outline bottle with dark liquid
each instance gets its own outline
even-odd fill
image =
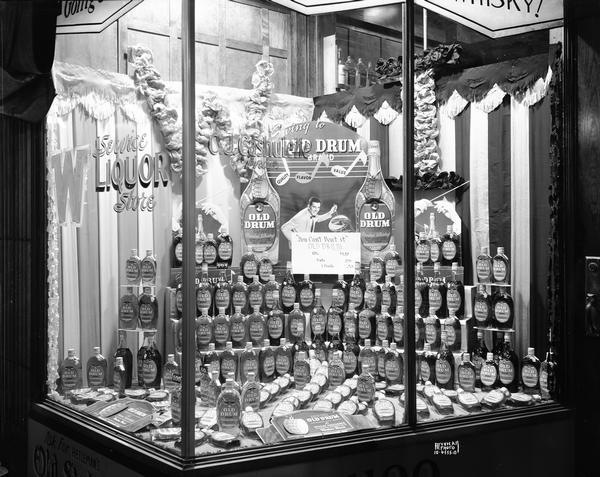
[[[326,321],[327,325],[326,329],[327,335],[326,333],[327,338],[331,341],[336,340],[341,340],[343,329],[343,309],[334,305],[336,301],[336,296],[341,292],[338,290],[333,288],[332,293],[332,304],[327,312]]]
[[[198,348],[203,351],[208,349],[210,343],[214,343],[213,325],[213,321],[212,317],[208,315],[208,311],[206,308],[202,308],[200,316],[196,320],[196,340]]]
[[[347,310],[348,303],[349,287],[342,274],[338,274],[338,280],[333,284],[332,291],[332,300],[331,307],[335,307],[339,309],[343,312]]]
[[[280,295],[279,284],[275,279],[275,275],[271,274],[268,278],[267,282],[264,286],[264,296],[263,307],[262,312],[266,314],[270,311],[276,307],[279,308],[279,299]]]
[[[447,344],[448,348],[452,351],[461,351],[462,333],[461,326],[460,322],[456,316],[454,315],[454,311],[450,311],[450,316],[444,320],[444,327],[446,331],[447,335]]]
[[[137,353],[136,359],[137,363],[137,371],[138,387],[144,387],[143,372],[143,360],[145,352],[149,345],[149,340],[152,333],[144,332],[142,345],[139,349]]]
[[[376,312],[369,308],[365,308],[358,314],[358,330],[359,344],[364,346],[365,340],[369,340],[374,342],[376,338]]]
[[[495,327],[502,329],[512,329],[514,320],[514,304],[512,298],[505,287],[501,287],[499,291],[494,295],[492,304],[493,306],[493,323]]]
[[[218,268],[227,268],[231,267],[232,260],[233,256],[233,238],[229,235],[228,228],[224,226],[222,226],[216,240],[217,252],[217,259],[216,263]]]
[[[469,353],[464,353],[462,356],[462,361],[458,368],[457,378],[458,380],[458,386],[462,389],[467,392],[475,392],[476,381],[477,381],[475,365],[471,362]]]
[[[558,365],[552,337],[552,332],[550,329],[548,343],[548,348],[545,359],[540,366],[540,375],[539,377],[541,396],[543,400],[556,399],[557,387],[557,371]]]
[[[351,303],[348,309],[343,316],[343,340],[345,343],[358,341],[358,318],[357,314],[355,310],[355,305]]]
[[[197,224],[195,238],[195,265],[200,268],[203,262],[204,264],[204,244],[207,238],[204,232],[203,227],[203,219],[201,213],[197,218]]]
[[[451,266],[454,262],[458,260],[459,240],[458,235],[453,232],[453,226],[448,224],[446,232],[441,239],[441,264],[444,266]]]
[[[386,378],[385,369],[385,359],[386,355],[389,350],[389,344],[388,340],[383,340],[379,348],[376,352],[376,363],[377,361],[376,369],[377,367],[376,380],[379,382],[387,382]]]
[[[387,310],[387,306],[382,305],[380,313],[376,315],[376,345],[382,346],[384,341],[390,342],[393,338],[393,334],[392,319]]]
[[[275,377],[275,355],[274,351],[270,347],[270,342],[267,338],[262,342],[262,347],[259,353],[259,361],[260,379],[262,383],[267,383],[273,381]]]
[[[177,318],[179,320],[182,318],[183,314],[183,285],[182,283],[178,283],[176,288],[175,297],[176,304]]]
[[[366,285],[364,297],[364,306],[375,313],[379,313],[381,309],[382,295],[381,287],[374,279],[372,276],[371,279]]]
[[[422,264],[418,262],[417,267],[417,275],[415,281],[415,306],[418,306],[419,310],[419,314],[423,317],[428,316],[429,308],[429,284],[424,276]]]
[[[219,308],[224,308],[225,312],[227,315],[231,314],[231,296],[232,292],[230,283],[226,279],[225,270],[221,270],[218,281],[214,288],[214,293],[213,300],[215,312],[219,310]]]
[[[172,262],[174,268],[178,268],[182,266],[182,261],[183,247],[182,240],[183,238],[182,229],[179,229],[173,240],[173,255]]]
[[[355,267],[355,272],[354,276],[349,285],[349,304],[354,305],[354,307],[358,312],[363,309],[364,304],[365,282],[361,275],[361,269],[360,262],[356,262]]]
[[[267,325],[268,335],[271,346],[278,346],[280,339],[284,336],[285,322],[285,316],[279,305],[279,290],[272,290],[271,293],[276,297],[273,301],[273,306],[267,316]]]
[[[310,366],[307,360],[305,351],[300,351],[296,360],[294,364],[294,380],[296,389],[302,390],[305,386],[310,380],[311,376],[310,371]]]
[[[138,327],[139,317],[139,300],[132,287],[127,287],[127,293],[120,298],[119,309],[119,329],[130,330],[134,330]]]
[[[438,318],[442,318],[445,316],[447,308],[447,287],[441,275],[440,266],[437,261],[434,265],[434,277],[429,287],[429,308],[434,310],[435,314]]]
[[[498,363],[504,346],[504,333],[502,332],[495,332],[495,338],[494,345],[492,349],[493,356],[496,363]]]
[[[314,301],[314,293],[315,289],[314,284],[310,279],[309,274],[304,274],[304,279],[299,285],[299,295],[300,311],[307,313],[311,311]]]
[[[280,289],[281,306],[284,313],[289,314],[293,309],[294,303],[299,302],[299,299],[297,285],[292,272],[292,266],[289,260],[286,265],[286,273]]]
[[[536,357],[534,348],[530,347],[527,350],[527,355],[522,359],[521,366],[521,380],[523,387],[523,392],[529,394],[539,394],[540,392],[539,379],[541,364],[538,358]]]
[[[356,65],[354,61],[351,56],[348,56],[346,61],[344,64],[345,83],[349,89],[356,88]]]
[[[288,319],[289,325],[288,333],[288,337],[291,343],[294,344],[301,341],[304,341],[305,337],[305,318],[304,313],[300,310],[299,303],[295,303],[292,311],[289,315]]]
[[[226,342],[225,350],[219,355],[220,361],[220,370],[221,380],[225,380],[230,374],[234,379],[237,375],[238,360],[236,355],[233,349],[233,345],[231,341]]]
[[[404,369],[404,363],[402,354],[397,349],[396,343],[392,342],[389,349],[387,351],[384,360],[384,367],[386,380],[388,385],[401,384],[403,383]]]
[[[113,389],[117,392],[119,397],[125,397],[125,386],[127,379],[127,375],[123,361],[123,357],[117,357],[115,360],[115,364],[113,368]]]
[[[479,284],[477,289],[477,293],[474,299],[473,312],[476,320],[477,326],[485,328],[491,326],[492,322],[492,303],[491,296],[487,293],[485,285]]]
[[[487,352],[486,360],[482,366],[480,371],[481,389],[485,392],[490,391],[498,387],[498,366],[494,358],[493,352]]]
[[[447,284],[447,291],[446,298],[448,313],[453,312],[460,319],[462,319],[464,315],[464,285],[458,278],[458,262],[452,262],[452,275],[451,279]]]
[[[215,266],[217,261],[217,244],[212,233],[208,233],[206,240],[203,245],[203,256],[204,262],[209,266]]]
[[[322,362],[327,360],[327,347],[325,343],[323,335],[317,335],[312,341],[309,348],[309,352],[314,352],[315,356],[318,360]]]
[[[437,231],[433,231],[431,236],[429,240],[430,246],[430,264],[440,263],[441,251],[441,241],[439,235]]]
[[[108,380],[108,367],[106,358],[100,353],[100,347],[93,347],[93,355],[88,359],[86,369],[87,385],[94,390],[96,390],[101,387],[106,387]]]
[[[383,284],[386,274],[385,263],[383,259],[379,254],[375,254],[371,259],[369,266],[369,272],[371,277],[380,284]]]
[[[335,352],[338,351],[342,352],[344,348],[343,343],[341,339],[341,326],[338,327],[337,325],[333,326],[332,323],[342,323],[342,318],[341,314],[336,314],[328,316],[328,326],[329,344],[327,350],[327,361],[330,362]],[[331,307],[330,310],[331,313]]]
[[[426,232],[420,232],[416,245],[415,249],[415,253],[417,262],[423,265],[428,265],[431,263],[430,254],[430,243],[427,237]]]
[[[480,388],[482,386],[480,377],[480,373],[481,369],[487,358],[488,349],[485,344],[482,331],[477,331],[477,338],[478,342],[473,352],[473,363],[475,367],[476,379],[475,385]]]
[[[263,309],[264,305],[264,286],[259,280],[258,275],[254,275],[252,282],[248,286],[248,299],[250,311],[252,311],[256,308]]]
[[[249,338],[253,346],[257,347],[261,346],[264,340],[267,336],[266,324],[264,315],[261,313],[259,307],[254,307],[254,312],[247,318]]]
[[[404,313],[403,306],[399,306],[401,307],[397,307],[396,312],[392,319],[392,332],[393,338],[392,343],[395,343],[397,346],[402,347],[404,346]]]
[[[397,304],[397,292],[396,287],[393,280],[393,276],[386,275],[385,283],[381,286],[381,290],[382,296],[381,301],[382,307],[386,306],[390,315],[394,315],[396,310]]]
[[[239,307],[241,312],[247,314],[249,310],[248,305],[248,289],[246,284],[244,283],[242,275],[238,275],[236,283],[232,286],[231,291],[232,298],[231,299],[234,308]]]
[[[327,314],[321,302],[321,289],[316,289],[314,297],[314,306],[310,312],[310,316],[311,338],[313,341],[318,340],[324,341],[327,322]]]
[[[222,307],[218,308],[218,313],[213,320],[213,328],[214,340],[216,349],[220,350],[225,349],[226,344],[230,339],[230,324],[229,317],[226,313],[226,309]]]
[[[239,306],[235,306],[235,312],[230,318],[230,334],[232,342],[234,348],[238,349],[243,348],[247,340],[247,327],[246,318]]]
[[[400,255],[396,249],[395,245],[392,240],[390,244],[388,252],[385,254],[384,259],[385,271],[387,275],[393,278],[400,275],[401,270],[402,262]]]
[[[351,378],[357,373],[358,365],[358,359],[360,351],[359,345],[354,341],[347,341],[342,356],[342,358],[346,375],[346,378]]]
[[[115,360],[119,357],[123,358],[123,364],[125,368],[127,378],[125,385],[126,388],[130,388],[132,383],[133,360],[133,356],[127,344],[126,333],[122,332],[119,332],[119,344],[114,356]]]
[[[441,332],[441,327],[439,319],[436,317],[434,309],[430,307],[430,313],[428,317],[424,319],[425,325],[425,336],[426,342],[430,344],[431,349],[434,351],[438,350],[440,346]]]
[[[280,339],[279,347],[275,351],[275,362],[276,372],[278,376],[283,376],[288,373],[292,372],[292,365],[293,361],[291,347],[287,343],[285,337]]]
[[[68,349],[67,355],[59,367],[59,384],[58,391],[60,394],[67,395],[72,391],[80,388],[83,386],[82,375],[82,367],[80,359],[77,357],[74,349]]]
[[[270,277],[273,273],[273,265],[267,253],[263,252],[263,253],[259,261],[258,268],[258,272],[259,278],[261,283],[266,284],[269,280]]]
[[[455,372],[455,362],[453,354],[449,349],[447,345],[447,335],[444,329],[441,334],[441,346],[436,358],[435,371],[436,377],[435,381],[437,386],[444,389],[454,390]]]
[[[162,377],[162,358],[156,346],[154,334],[149,334],[148,345],[145,351],[142,361],[142,374],[144,387],[149,388],[160,388]]]
[[[504,346],[499,358],[498,366],[499,370],[499,382],[512,393],[518,391],[519,377],[518,378],[519,362],[518,358],[513,350],[511,345],[509,332],[504,334]]]
[[[422,353],[418,362],[419,364],[419,371],[420,381],[424,384],[428,382],[435,383],[436,379],[435,370],[436,372],[436,354],[432,352],[429,344],[425,342],[423,349],[423,353]]]
[[[208,313],[213,313],[213,296],[214,292],[213,287],[208,278],[208,265],[205,263],[202,264],[201,280],[196,289],[196,300],[197,316],[201,311],[202,309],[206,309]]]
[[[505,284],[509,283],[510,275],[510,263],[508,258],[504,252],[504,247],[498,247],[497,254],[493,257],[492,262],[492,268],[493,282],[501,284]]]
[[[158,320],[158,303],[156,297],[152,292],[151,287],[143,287],[143,293],[139,301],[139,313],[141,328],[144,329],[156,329]]]
[[[240,264],[240,269],[245,283],[250,283],[253,281],[253,277],[258,274],[258,261],[253,251],[251,246],[247,246],[247,250],[245,254],[241,257]]]
[[[377,369],[377,364],[376,355],[375,351],[371,347],[371,341],[367,338],[362,349],[359,353],[358,361],[359,369],[359,375],[363,370],[367,365],[371,371],[375,374]]]
[[[418,308],[415,308],[415,350],[422,350],[426,341],[426,334],[425,323],[424,319],[420,314]]]
[[[479,283],[490,283],[492,280],[492,257],[488,253],[488,247],[481,247],[481,254],[477,257],[476,262],[476,272],[477,278]]]

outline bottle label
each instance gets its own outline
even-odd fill
[[[211,244],[205,244],[207,243],[204,244],[203,253],[204,260],[208,265],[215,263],[217,256],[217,251],[215,246]]]
[[[386,378],[385,369],[385,352],[378,352],[377,357],[377,371],[380,377],[384,379]]]
[[[440,291],[436,288],[430,288],[429,291],[429,307],[435,309],[433,310],[437,311],[441,308],[442,304],[442,295]]]
[[[243,321],[231,321],[231,339],[238,343],[243,342],[245,337],[245,326]]]
[[[265,307],[269,309],[273,309],[278,301],[279,295],[277,290],[267,290],[264,297],[265,303]]]
[[[183,248],[182,243],[181,241],[176,244],[174,252],[176,259],[180,262],[184,261],[183,260]]]
[[[481,356],[476,356],[473,358],[473,362],[475,367],[475,371],[476,379],[480,381],[480,373],[485,361]]]
[[[356,322],[353,314],[353,316],[344,319],[344,332],[346,339],[350,339],[355,340],[356,338]]]
[[[376,357],[373,352],[366,356],[364,355],[361,357],[359,354],[359,359],[361,370],[361,372],[367,368],[371,374],[375,374],[377,370],[377,362]]]
[[[349,351],[344,351],[342,357],[344,365],[344,369],[347,375],[352,374],[356,372],[357,364],[357,357],[353,352]]]
[[[490,364],[484,363],[481,368],[480,373],[480,379],[483,385],[487,386],[491,386],[495,385],[497,378],[497,372],[496,367]]]
[[[236,372],[237,368],[237,362],[235,358],[236,357],[223,357],[221,361],[221,371],[223,376],[227,377],[228,373],[233,373],[234,377],[235,377]]]
[[[430,257],[430,247],[429,243],[425,242],[426,243],[418,243],[415,249],[416,258],[418,262],[423,263],[428,261]]]
[[[289,372],[290,368],[290,358],[286,353],[282,352],[276,355],[275,363],[275,367],[277,372],[280,376],[285,374]]]
[[[271,262],[269,261],[262,261],[262,259],[259,263],[258,272],[260,280],[264,282],[268,282],[269,279],[271,274],[273,274],[273,266]]]
[[[545,393],[549,393],[550,391],[548,385],[548,372],[544,369],[543,368],[540,372],[539,379],[541,391]]]
[[[383,278],[384,272],[383,266],[383,262],[377,261],[371,261],[369,268],[370,272],[370,276],[379,281]]]
[[[244,379],[247,379],[248,375],[250,372],[254,372],[255,376],[258,371],[258,363],[256,359],[255,358],[252,358],[248,359],[244,359],[242,363],[242,371]]]
[[[449,382],[452,376],[452,369],[450,363],[444,359],[437,359],[435,364],[436,380],[439,383],[443,385]]]
[[[507,277],[507,268],[505,262],[502,260],[495,259],[493,262],[493,273],[494,281],[499,282],[505,282]]]
[[[210,309],[212,303],[211,294],[210,290],[206,288],[202,289],[202,288],[197,290],[196,297],[197,310]]]
[[[197,328],[197,341],[199,345],[208,345],[211,341],[211,323],[200,323]]]
[[[392,303],[392,297],[389,286],[384,286],[386,287],[382,287],[381,303],[383,307],[384,306],[388,307],[388,311],[390,311],[389,309]]]
[[[305,323],[304,320],[304,316],[294,316],[290,321],[290,331],[293,337],[299,338],[304,336],[304,327]]]
[[[473,391],[475,386],[476,375],[476,371],[472,368],[470,366],[466,366],[460,365],[458,369],[458,378],[459,384],[462,389],[466,391]]]
[[[459,291],[455,289],[448,289],[447,294],[447,304],[448,310],[453,311],[458,311],[462,304],[462,299],[461,295]]]
[[[439,243],[432,242],[430,245],[430,255],[431,259],[434,263],[439,261],[440,253],[440,248],[438,244]]]
[[[380,251],[387,247],[390,241],[392,234],[392,214],[386,203],[380,202],[378,203],[366,203],[361,206],[359,213],[359,224],[358,228],[361,235],[361,240],[362,244],[367,250],[374,251]]]
[[[128,282],[135,282],[139,281],[141,272],[140,267],[140,263],[138,259],[129,258],[126,262],[125,272]]]
[[[195,244],[195,261],[196,265],[200,266],[204,260],[204,253],[203,248],[204,250],[204,244],[201,242],[199,242]],[[179,246],[180,244],[176,245]]]
[[[258,409],[260,405],[260,390],[259,386],[251,386],[243,390],[242,395],[242,408],[245,409],[249,406],[254,409]],[[249,370],[250,373],[253,370]]]
[[[379,315],[376,322],[376,334],[377,338],[381,341],[389,339],[389,333],[388,322],[387,317],[383,315]]]
[[[254,342],[261,342],[264,338],[264,323],[259,320],[251,320],[249,328],[250,339]]]
[[[270,249],[274,245],[278,232],[277,215],[273,207],[267,203],[262,203],[258,204],[249,204],[244,211],[242,223],[243,225],[242,230],[245,244],[252,246],[254,252],[262,252]]]
[[[422,381],[427,382],[425,381],[430,381],[431,375],[431,370],[429,364],[426,359],[422,358],[420,364],[420,373]]]
[[[364,294],[364,298],[365,306],[370,309],[374,309],[377,305],[377,291],[375,287],[368,286]]]
[[[514,381],[515,375],[515,370],[513,364],[510,360],[500,359],[499,362],[499,377],[502,384],[506,385],[510,384]]]
[[[274,374],[275,370],[275,358],[272,354],[264,358],[262,367],[263,375],[263,376],[268,377],[272,376]]]
[[[115,390],[119,389],[121,385],[121,373],[115,369],[113,373],[113,386]]]
[[[521,374],[523,385],[529,388],[533,388],[537,387],[538,383],[538,377],[539,379],[538,371],[535,366],[529,364],[525,364],[522,368]]]
[[[457,252],[457,248],[455,243],[451,240],[445,240],[442,244],[442,257],[447,261],[451,262],[455,259]]]
[[[257,274],[257,263],[253,260],[249,260],[244,262],[242,269],[244,277],[251,280],[253,276]]]
[[[345,369],[337,364],[329,366],[328,375],[330,383],[330,387],[335,387],[339,386],[344,383],[345,377]]]
[[[259,290],[252,290],[249,292],[249,296],[248,298],[250,305],[252,308],[261,306],[263,301],[263,295],[261,291]]]
[[[445,328],[447,335],[446,342],[447,346],[451,347],[454,346],[457,340],[457,336],[456,329],[452,326],[446,326]]]
[[[508,304],[504,301],[497,301],[494,307],[494,313],[496,320],[500,323],[506,323],[509,321],[511,312]]]
[[[127,324],[131,322],[135,317],[135,311],[134,304],[129,301],[122,301],[120,311],[120,320]]]
[[[476,270],[477,276],[480,282],[489,282],[491,275],[491,268],[490,263],[488,259],[478,259],[476,262]]]
[[[366,402],[372,402],[375,392],[375,388],[374,383],[371,377],[366,377],[360,376],[357,383],[357,390],[356,390],[359,401]]]
[[[360,313],[358,319],[359,337],[363,339],[370,337],[372,331],[370,317],[368,314],[364,314]]]
[[[303,288],[300,292],[300,305],[305,308],[310,307],[312,306],[314,299],[314,295],[313,291],[309,288]]]
[[[345,305],[345,294],[343,290],[334,288],[332,291],[332,301],[331,306],[343,309]]]
[[[98,365],[94,365],[89,367],[88,372],[88,385],[94,387],[102,386],[105,385],[105,372],[103,367]]]
[[[325,332],[326,320],[326,315],[320,312],[318,313],[312,314],[311,319],[311,328],[314,335],[321,335]]]
[[[146,283],[153,283],[155,279],[156,275],[156,264],[153,259],[145,258],[141,263],[141,273],[142,281]]]
[[[351,304],[360,305],[363,303],[364,297],[363,290],[358,286],[352,286],[350,287],[349,296],[349,303]]]
[[[385,362],[385,374],[388,380],[392,382],[399,381],[401,374],[401,367],[398,359],[396,357],[392,358],[388,358]]]
[[[397,259],[387,259],[389,260],[385,260],[385,266],[386,274],[392,276],[396,276],[396,275],[398,271],[398,267],[399,265]]]
[[[215,295],[215,303],[217,308],[223,308],[227,309],[230,305],[230,291],[225,288],[217,288]]]
[[[281,290],[281,300],[283,305],[287,308],[292,308],[296,300],[296,289],[291,285],[284,285]]]
[[[399,343],[403,341],[403,336],[404,326],[403,320],[402,320],[398,318],[393,320],[393,337],[395,342]]]
[[[217,414],[220,429],[226,429],[233,428],[237,429],[239,427],[240,413],[240,407],[236,401],[230,402],[225,401],[225,398],[221,400],[220,399]]]
[[[218,248],[218,255],[220,260],[223,261],[229,261],[232,257],[233,252],[233,248],[232,243],[227,241],[224,241],[219,243]]]
[[[140,320],[142,324],[149,325],[155,319],[154,306],[148,303],[141,303],[139,310],[140,316]]]
[[[328,318],[327,323],[327,330],[330,336],[338,335],[341,331],[342,325],[342,320],[341,316],[337,313],[331,313]]]
[[[421,292],[419,289],[415,289],[415,308],[420,308],[422,305],[423,301]]]
[[[79,374],[76,368],[71,366],[63,368],[61,376],[62,386],[64,390],[68,390],[75,389],[77,385],[79,378]]]
[[[157,366],[154,360],[148,359],[143,360],[142,369],[143,382],[147,385],[152,384],[156,380],[158,371]]]
[[[234,307],[239,307],[243,309],[246,306],[247,302],[247,296],[245,291],[241,290],[237,290],[232,292],[232,300]]]
[[[216,322],[214,326],[214,334],[215,342],[222,344],[226,343],[229,338],[229,326],[227,322]]]
[[[476,299],[474,307],[474,314],[477,321],[482,323],[488,321],[489,311],[489,305],[485,299]]]
[[[182,313],[183,309],[183,293],[181,290],[177,290],[176,293],[176,307],[178,312],[181,313]]]
[[[282,315],[276,314],[278,315],[271,315],[268,321],[268,327],[269,337],[272,339],[278,339],[282,336],[283,332],[284,323],[283,322]]]
[[[436,319],[427,319],[427,321],[425,327],[425,335],[427,343],[428,343],[432,344],[436,342],[438,337],[438,329],[436,325]]]

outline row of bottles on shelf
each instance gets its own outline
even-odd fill
[[[156,280],[157,262],[152,250],[146,250],[146,256],[142,259],[137,254],[137,249],[132,249],[131,254],[127,259],[125,265],[125,275],[127,284],[131,286],[138,285],[154,285]]]
[[[207,234],[203,233],[202,218],[199,214],[196,232],[194,254],[196,267],[205,264],[208,266],[214,266],[218,268],[227,268],[231,266],[233,255],[233,240],[229,233],[227,228],[223,226],[215,239],[213,232]],[[181,228],[175,236],[173,244],[173,267],[181,267],[183,260],[183,233]]]
[[[490,256],[488,252],[488,247],[482,247],[481,253],[476,260],[476,274],[478,283],[489,283],[500,286],[503,285],[508,285],[510,280],[510,263],[509,258],[505,255],[505,251],[504,247],[497,247],[497,254],[493,257]]]
[[[338,62],[337,66],[338,80],[338,89],[343,90],[363,87],[378,83],[377,82],[377,74],[373,66],[372,62],[363,62],[362,58],[357,58],[356,62],[352,56],[348,56],[345,61],[342,59],[341,48],[338,48]]]
[[[460,236],[454,232],[452,224],[447,226],[446,233],[441,236],[435,227],[435,213],[430,213],[430,223],[426,230],[419,233],[415,238],[415,257],[417,262],[425,266],[431,266],[438,263],[444,266],[450,266],[455,262],[459,263],[460,255]]]

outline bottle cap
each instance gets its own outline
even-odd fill
[[[252,342],[246,342],[245,348],[247,349],[245,350],[249,350],[252,349]]]
[[[364,340],[364,343],[365,347],[370,347],[371,345],[371,340],[367,338],[367,339]]]
[[[209,351],[214,351],[215,349],[215,343],[209,343],[208,348]]]
[[[263,347],[265,347],[265,348],[270,346],[270,342],[268,338],[263,340]]]
[[[438,272],[440,268],[440,264],[439,262],[435,262],[434,265],[434,271]]]
[[[457,271],[458,269],[458,262],[452,262],[452,271]]]
[[[431,346],[430,343],[425,343],[424,346],[424,351],[426,351],[426,352],[431,350]]]
[[[471,353],[464,353],[462,358],[463,362],[469,362],[471,357],[470,354]]]
[[[504,247],[498,247],[497,250],[497,254],[499,255],[503,255],[504,253]]]
[[[146,250],[146,255],[150,257],[150,255],[151,257],[153,252],[150,248],[149,250]]]
[[[532,347],[528,347],[527,350],[527,354],[530,356],[534,356],[535,354],[535,349]]]
[[[75,350],[73,349],[68,349],[67,354],[69,358],[71,358],[75,356]]]
[[[116,364],[115,362],[116,366],[124,365],[123,364],[123,358],[121,357],[117,357],[116,360]]]
[[[294,310],[299,310],[299,304],[300,303],[296,302],[294,304]]]
[[[133,248],[135,249],[131,249],[131,256],[137,256],[137,249]]]
[[[302,361],[305,360],[306,360],[306,355],[305,351],[299,351],[298,354],[298,359]]]
[[[338,281],[343,281],[344,277],[343,274],[338,274]]]
[[[225,314],[225,307],[219,307],[218,310],[219,310],[219,314],[221,314],[221,315]]]
[[[100,354],[100,347],[93,347],[93,350],[94,354]]]
[[[280,346],[285,346],[286,344],[286,340],[287,342],[286,338],[280,338],[279,343]]]
[[[243,275],[238,275],[237,278],[237,282],[239,283],[243,282],[243,277],[244,279]]]
[[[492,361],[493,359],[493,354],[492,352],[488,352],[487,355],[486,360],[488,361]]]
[[[383,340],[382,343],[382,347],[386,348],[389,347],[389,341],[387,340]]]
[[[226,349],[230,350],[231,348],[232,350],[232,343],[231,341],[227,341],[226,344]]]
[[[397,344],[394,342],[393,341],[390,345],[390,349],[392,350],[396,350],[397,348]]]
[[[214,238],[214,234],[212,233],[208,233],[207,235],[207,239],[209,240],[213,240]]]
[[[203,272],[207,272],[208,270],[208,264],[205,262],[203,262],[201,266],[202,273]]]
[[[309,278],[309,274],[304,274],[304,281],[309,281],[310,277]]]

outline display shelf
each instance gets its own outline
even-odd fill
[[[154,328],[150,329],[140,328],[139,327],[134,329],[130,329],[118,328],[117,331],[120,332],[141,333],[158,333],[158,329]]]
[[[476,282],[475,285],[476,286],[480,285],[493,286],[505,288],[509,288],[513,286],[509,283],[501,282]]]
[[[478,330],[489,331],[503,332],[514,333],[516,332],[515,329],[506,329],[494,327],[484,327],[474,326],[473,328]]]

